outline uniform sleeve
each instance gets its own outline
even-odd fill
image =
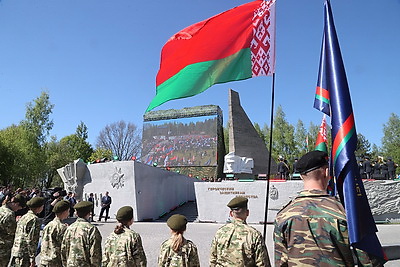
[[[269,257],[267,249],[263,238],[261,235],[262,234],[257,234],[255,242],[254,241],[255,247],[255,252],[254,250],[255,260],[256,266],[269,267],[271,266]]]
[[[189,256],[190,262],[190,266],[193,267],[200,267],[200,263],[198,253],[197,247],[192,243],[191,244],[191,248]]]
[[[97,266],[95,267],[101,266],[102,256],[101,243],[102,239],[101,235],[99,231],[96,227],[94,227],[94,231],[92,231],[90,238],[92,241],[90,249],[91,266]]]
[[[135,238],[135,241],[133,245],[133,253],[134,251],[133,259],[134,257],[135,266],[143,266],[143,267],[147,266],[147,261],[145,253],[142,245],[142,241],[140,236],[138,233]]]
[[[287,261],[288,257],[287,252],[286,242],[284,238],[284,234],[282,228],[281,230],[277,223],[275,220],[274,227],[274,251],[275,267],[284,266],[288,266],[288,262]]]
[[[104,249],[102,257],[102,266],[107,266],[110,261],[110,245],[109,243],[110,241],[108,237],[105,243],[104,248]]]
[[[61,256],[62,264],[63,266],[67,266],[67,261],[69,250],[69,243],[68,232],[67,230],[64,234],[64,236],[61,245]]]
[[[166,244],[167,241],[164,241],[161,246],[160,251],[160,253],[158,257],[158,266],[161,267],[166,266],[170,266],[167,264],[169,264],[168,260],[169,254],[169,248]]]
[[[217,260],[217,241],[215,236],[212,242],[210,253],[210,267],[216,266]]]
[[[27,226],[28,229],[28,227],[30,228],[27,236],[27,246],[29,258],[31,259],[31,263],[33,261],[35,261],[37,248],[39,240],[40,232],[40,226],[38,218],[33,220],[31,220]]]

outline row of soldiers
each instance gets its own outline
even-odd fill
[[[328,155],[320,151],[312,151],[303,156],[297,163],[297,168],[304,182],[304,190],[278,213],[274,224],[275,266],[356,266],[382,266],[382,262],[375,257],[359,249],[352,250],[348,240],[347,223],[344,209],[341,203],[334,197],[329,196],[326,191],[330,179],[328,167]],[[120,208],[117,213],[118,224],[107,239],[102,253],[100,231],[89,221],[93,202],[81,201],[74,206],[78,219],[68,227],[61,222],[68,216],[69,203],[60,200],[53,209],[56,216],[43,230],[40,259],[40,266],[66,266],[70,267],[101,266],[146,266],[147,262],[140,235],[130,228],[133,222],[133,208],[128,206]],[[248,199],[243,197],[235,197],[228,204],[232,220],[217,231],[211,245],[209,266],[271,266],[265,242],[260,232],[245,222],[249,214]],[[0,238],[1,266],[6,266],[10,257],[10,266],[35,266],[35,253],[39,237],[39,225],[37,215],[43,208],[44,199],[38,196],[27,202],[30,211],[17,222],[14,239],[13,230],[4,228],[3,218],[8,217],[8,225],[13,223],[12,211],[24,204],[22,199],[17,194],[5,206],[1,207],[0,216],[2,231],[8,230],[8,234]],[[158,266],[200,266],[197,248],[193,242],[184,238],[187,222],[185,216],[177,214],[170,217],[167,223],[171,230],[171,237],[162,243],[158,260]]]

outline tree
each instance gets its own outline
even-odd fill
[[[32,134],[33,133],[36,138],[37,143],[41,146],[45,143],[46,139],[54,125],[53,120],[50,119],[50,115],[54,106],[54,105],[50,103],[50,98],[48,92],[42,92],[41,95],[32,102],[28,103],[26,107],[26,112],[25,119],[20,123],[29,130]]]
[[[28,131],[25,127],[13,125],[0,131],[0,138],[2,145],[2,153],[6,153],[10,158],[2,162],[8,165],[6,173],[1,175],[4,183],[6,184],[11,183],[17,186],[35,185],[39,185],[45,167],[43,163],[45,160],[45,155],[43,151],[36,141],[36,137],[33,132]]]
[[[112,150],[99,147],[100,148],[95,149],[91,156],[88,158],[89,162],[96,162],[96,160],[100,160],[105,158],[110,159],[111,159],[113,155]]]
[[[303,122],[299,119],[296,126],[294,134],[295,148],[295,155],[298,159],[299,158],[307,152],[307,147],[306,142],[307,136],[308,134]]]
[[[108,125],[102,130],[97,138],[97,148],[108,149],[112,151],[113,155],[118,157],[119,160],[130,160],[133,156],[137,157],[140,153],[141,143],[140,132],[135,124],[131,123],[126,123],[123,121],[119,121]]]
[[[384,135],[382,139],[382,149],[385,157],[392,157],[392,158],[395,163],[399,163],[400,161],[400,118],[397,114],[393,113],[392,112],[387,123],[383,125],[383,133]]]
[[[287,159],[289,161],[293,161],[293,154],[295,150],[294,133],[294,127],[286,121],[285,114],[281,106],[278,107],[275,113],[273,131],[273,149],[272,154],[275,159],[280,155]]]
[[[357,145],[355,153],[355,155],[360,157],[363,158],[367,156],[370,157],[371,155],[371,145],[370,143],[365,136],[360,133],[358,133],[357,136]]]

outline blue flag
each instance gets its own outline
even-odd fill
[[[357,141],[357,137],[351,100],[347,79],[336,32],[329,0],[325,0],[325,21],[317,88],[314,107],[326,114],[331,116],[332,136],[331,161],[333,169],[333,173],[336,178],[336,188],[343,204],[345,208],[348,222],[348,229],[350,242],[352,246],[360,249],[381,259],[386,259],[380,243],[376,235],[377,229],[370,208],[362,180],[359,173],[355,155]]]

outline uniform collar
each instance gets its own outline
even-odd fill
[[[329,195],[326,191],[314,189],[310,190],[304,190],[299,193],[298,197],[307,197],[324,196],[329,196]]]

